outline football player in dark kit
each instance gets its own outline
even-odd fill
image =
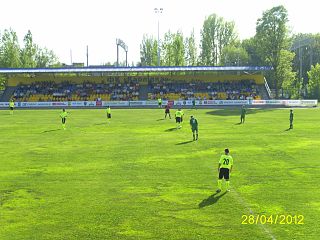
[[[290,124],[289,129],[293,129],[293,111],[291,108],[290,112],[289,121],[290,119]]]
[[[241,124],[245,122],[245,118],[246,112],[245,106],[243,105],[241,110],[241,114],[240,121]]]
[[[171,119],[170,110],[170,106],[168,103],[165,107],[165,118],[166,118],[168,114],[170,119]]]
[[[192,115],[190,119],[190,124],[193,135],[193,141],[198,140],[198,123],[197,119],[195,119]]]

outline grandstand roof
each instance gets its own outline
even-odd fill
[[[57,68],[0,68],[0,74],[24,74],[47,73],[92,73],[115,72],[123,73],[138,72],[184,72],[207,71],[267,71],[273,68],[266,66],[227,66],[229,67],[221,66],[181,66],[159,67],[102,67],[104,66],[98,67],[92,67],[82,67],[81,68],[77,67]]]

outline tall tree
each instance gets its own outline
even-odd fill
[[[248,65],[253,66],[261,66],[265,65],[258,52],[258,44],[256,38],[252,37],[253,38],[245,39],[241,42],[241,43],[242,48],[244,48],[248,54]]]
[[[187,37],[185,40],[185,61],[187,66],[196,66],[198,62],[197,56],[198,56],[196,43],[195,41],[194,30],[193,30],[190,35],[190,37]]]
[[[316,64],[315,66],[312,66],[310,71],[308,71],[309,82],[308,83],[308,94],[310,98],[315,98],[320,100],[320,64]]]
[[[228,45],[230,46],[225,46],[222,51],[221,56],[220,65],[235,66],[247,65],[249,60],[249,58],[248,54],[246,50],[240,46],[239,47],[232,45]]]
[[[296,72],[293,71],[292,66],[292,62],[295,55],[295,54],[287,50],[281,50],[280,53],[280,57],[279,64],[277,68],[277,73],[275,74],[279,77],[279,82],[282,82],[282,89],[286,91],[289,95],[289,97],[294,98],[300,98],[302,89],[301,88],[301,82],[296,77]]]
[[[256,33],[255,37],[258,43],[258,51],[261,58],[264,59],[265,63],[273,67],[274,72],[273,81],[273,85],[275,89],[275,94],[278,99],[279,93],[279,88],[282,86],[281,77],[277,75],[279,73],[277,69],[280,62],[280,58],[281,50],[288,49],[289,46],[288,29],[287,25],[288,21],[288,17],[287,10],[282,6],[278,6],[264,12],[262,18],[258,19],[256,27]]]
[[[36,56],[35,54],[36,67],[43,68],[48,67],[52,67],[53,65],[57,65],[58,59],[57,57],[52,50],[48,50],[47,48],[43,48],[37,47]]]
[[[219,59],[220,59],[223,49],[227,46],[232,45],[236,46],[236,42],[238,38],[235,28],[235,23],[233,22],[223,21],[221,31],[218,32],[218,55]]]
[[[21,51],[21,61],[22,67],[27,68],[32,68],[36,67],[37,64],[35,60],[37,51],[37,47],[33,40],[32,34],[30,30],[28,30],[28,32],[25,36],[23,42],[24,40],[24,47]]]
[[[295,71],[299,72],[299,78],[302,78],[305,86],[308,82],[308,76],[307,72],[311,70],[311,66],[317,64],[315,63],[320,63],[320,34],[305,34],[299,33],[301,34],[294,35],[293,38],[291,49],[295,52],[295,57],[293,63],[294,63],[293,67]]]
[[[158,45],[157,41],[153,38],[148,36],[149,35],[144,35],[143,38],[142,42],[140,45],[140,56],[141,66],[156,66],[157,64],[157,51]]]
[[[1,38],[0,49],[0,63],[1,67],[12,68],[16,68],[21,67],[20,54],[20,48],[17,35],[16,32],[11,29],[5,29],[3,34]]]
[[[228,45],[233,43],[237,39],[237,35],[235,31],[235,27],[234,22],[226,22],[222,17],[218,17],[215,13],[205,19],[201,32],[201,42],[200,46],[201,50],[200,57],[200,61],[202,65],[217,65],[220,60],[223,48]]]
[[[173,66],[174,64],[174,52],[173,48],[174,34],[169,31],[165,33],[163,41],[161,47],[162,48],[161,55],[162,56],[161,65],[169,66]]]
[[[185,64],[185,51],[184,38],[182,32],[178,31],[177,33],[173,34],[172,51],[173,49],[173,66],[184,66]]]
[[[182,32],[178,31],[176,32],[178,33],[171,33],[169,30],[166,34],[165,32],[164,40],[162,44],[162,65],[169,66],[180,66],[185,65],[185,43],[184,38]]]

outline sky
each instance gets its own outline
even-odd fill
[[[88,46],[89,54],[89,65],[100,65],[108,62],[115,63],[117,58],[116,38],[122,39],[128,47],[128,64],[137,63],[140,59],[140,46],[144,33],[157,39],[158,31],[158,20],[159,24],[160,41],[166,31],[176,32],[179,30],[183,32],[184,36],[189,36],[193,29],[198,45],[200,40],[200,31],[206,17],[214,13],[228,21],[234,21],[240,40],[254,36],[257,18],[262,17],[263,12],[275,6],[282,5],[288,10],[289,24],[292,33],[320,33],[318,10],[320,5],[317,0],[306,0],[302,1],[294,0],[199,0],[195,1],[179,0],[79,0],[12,0],[1,2],[0,27],[0,34],[5,29],[12,28],[18,35],[21,46],[25,34],[30,30],[33,36],[34,42],[41,46],[53,50],[58,57],[60,62],[68,64],[72,62],[82,62],[86,64],[86,46]],[[119,61],[125,61],[125,52],[119,48]],[[160,15],[155,13],[154,8],[164,8]]]

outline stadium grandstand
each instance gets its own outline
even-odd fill
[[[117,101],[150,100],[161,98],[165,100],[189,100],[193,99],[202,100],[234,100],[257,99],[270,99],[270,94],[269,89],[266,81],[264,77],[264,72],[271,69],[267,67],[129,67],[114,68],[106,67],[88,67],[86,68],[63,68],[41,69],[0,69],[0,73],[7,75],[7,83],[1,101],[9,101],[12,97],[15,101],[26,102],[77,101]]]

